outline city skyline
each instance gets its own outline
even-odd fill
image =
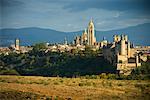
[[[92,18],[95,23],[95,26],[96,30],[103,31],[118,29],[125,28],[132,26],[136,26],[137,25],[146,23],[150,23],[150,15],[149,11],[150,7],[148,6],[149,2],[148,0],[131,0],[133,1],[127,0],[120,1],[118,0],[110,0],[106,1],[102,0],[101,1],[93,0],[75,0],[77,1],[69,0],[56,0],[58,1],[52,0],[29,0],[31,1],[25,0],[27,1],[19,0],[0,0],[1,2],[1,14],[0,18],[2,23],[1,24],[0,28],[17,28],[32,27],[36,27],[52,29],[65,32],[70,32],[82,30],[86,28],[86,22],[87,22]]]

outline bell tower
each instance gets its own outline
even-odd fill
[[[20,43],[19,39],[17,38],[15,41],[15,49],[18,50],[20,49],[19,43]]]
[[[92,20],[89,22],[88,29],[88,45],[94,45],[94,44],[96,41],[95,35],[94,24]]]

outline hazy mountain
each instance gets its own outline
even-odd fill
[[[28,28],[12,29],[0,29],[0,46],[7,46],[13,43],[15,38],[19,38],[21,41],[21,45],[30,45],[35,43],[44,42],[57,43],[61,43],[63,42],[65,37],[67,37],[68,41],[71,42],[76,35],[81,35],[82,33],[82,31],[74,32],[62,32],[50,29],[47,29],[32,27]],[[127,34],[129,36],[129,40],[135,44],[138,45],[150,45],[150,33],[149,35],[150,29],[150,23],[145,23],[147,24],[143,24],[126,28],[117,30],[103,31],[96,31],[96,35],[97,41],[99,41],[103,39],[104,36],[107,40],[112,41],[112,38],[114,34]]]
[[[0,45],[9,45],[13,43],[14,43],[15,38],[19,38],[21,41],[21,45],[29,45],[41,42],[45,42],[56,43],[64,42],[63,41],[66,35],[67,37],[68,35],[68,34],[64,32],[61,32],[50,29],[46,29],[31,27],[32,28],[28,28],[12,29],[1,29],[0,33],[0,37],[1,43]],[[72,38],[71,36],[68,37]]]
[[[130,41],[137,45],[150,45],[150,23],[145,23],[147,24],[143,24],[139,25],[126,28],[117,30],[105,31],[101,32],[97,32],[97,34],[96,34],[98,39],[102,39],[103,36],[107,38],[105,39],[111,40],[111,42],[113,38],[111,37],[115,34],[124,34],[128,35]]]
[[[113,41],[113,35],[118,34],[124,34],[128,35],[129,40],[133,43],[137,45],[150,45],[150,38],[149,40],[150,36],[150,32],[149,34],[150,30],[150,23],[144,23],[146,24],[141,24],[139,25],[126,28],[122,29],[115,30],[105,31],[96,31],[95,34],[96,32],[96,37],[97,41],[99,41],[103,39],[104,36],[108,41]],[[82,31],[78,31],[80,32],[72,32],[78,34],[82,34]]]

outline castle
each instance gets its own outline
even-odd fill
[[[145,53],[150,51],[150,47],[148,46],[137,48],[134,47],[128,39],[128,36],[126,35],[114,35],[113,40],[113,42],[108,44],[103,49],[103,54],[104,58],[108,60],[112,65],[116,66],[118,72],[124,74],[128,75],[129,74],[131,73],[132,69],[136,68],[137,67],[141,66],[140,60],[146,61],[147,56],[140,55],[140,53]]]

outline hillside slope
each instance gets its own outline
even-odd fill
[[[30,28],[11,29],[1,29],[0,32],[0,46],[7,46],[13,43],[15,38],[20,38],[21,42],[21,45],[29,45],[40,42],[60,43],[62,43],[65,37],[67,37],[68,41],[71,42],[72,42],[74,37],[77,35],[81,35],[82,33],[82,31],[72,32],[62,32],[50,29],[46,29],[33,27],[28,27]],[[129,37],[130,41],[137,45],[150,45],[150,39],[149,41],[150,33],[149,35],[150,29],[150,23],[147,23],[143,24],[126,28],[117,30],[103,31],[97,31],[95,32],[96,34],[97,41],[99,41],[103,39],[104,36],[105,38],[111,41],[114,34],[127,34]]]

